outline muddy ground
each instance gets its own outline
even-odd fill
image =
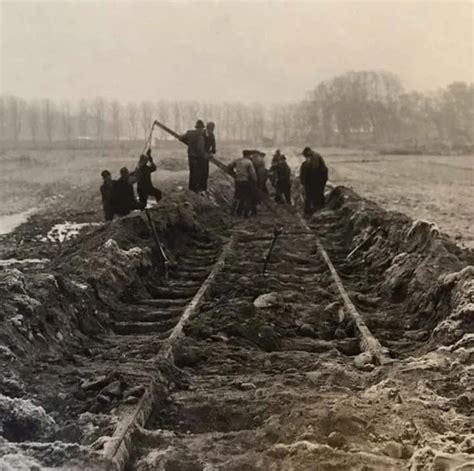
[[[138,212],[109,224],[81,227],[78,237],[61,242],[44,240],[53,225],[67,220],[82,224],[101,221],[97,195],[92,192],[52,200],[30,221],[2,239],[1,259],[40,259],[33,263],[0,267],[0,294],[3,308],[0,320],[0,469],[107,469],[105,460],[118,424],[140,405],[151,381],[155,400],[145,426],[135,434],[128,467],[137,470],[294,470],[473,469],[472,403],[473,317],[473,254],[430,224],[385,210],[345,188],[336,188],[329,197],[327,209],[309,221],[332,258],[356,307],[392,361],[382,366],[363,353],[359,336],[336,291],[313,240],[290,214],[281,216],[284,229],[264,277],[260,273],[275,224],[275,215],[263,208],[259,220],[235,221],[229,215],[230,183],[214,174],[211,198],[201,198],[183,191],[179,174],[164,185],[168,196],[150,212],[170,261],[169,281],[164,282],[162,262],[146,218]],[[172,362],[159,359],[170,331],[231,238],[235,244],[206,296],[185,327]],[[347,254],[377,228],[381,230],[348,261]]]

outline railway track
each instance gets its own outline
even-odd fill
[[[362,355],[364,344],[360,330],[341,298],[338,284],[317,246],[322,242],[328,250],[357,307],[382,336],[382,343],[387,359],[404,353],[405,344],[386,334],[393,326],[374,321],[381,307],[396,315],[396,306],[380,305],[370,292],[377,287],[357,260],[348,264],[345,258],[350,249],[339,234],[338,220],[329,216],[314,227],[295,223],[295,218],[286,213],[281,222],[289,229],[278,239],[264,276],[261,272],[271,241],[276,218],[266,209],[256,218],[239,222],[229,240],[221,246],[217,240],[207,236],[193,241],[170,270],[170,280],[167,286],[150,288],[153,299],[130,298],[128,311],[114,322],[113,343],[119,337],[130,346],[126,361],[134,357],[139,361],[147,361],[150,378],[170,359],[186,376],[187,380],[170,394],[162,394],[151,378],[138,404],[128,409],[102,453],[109,468],[141,471],[155,469],[205,470],[278,469],[280,457],[272,448],[279,437],[297,434],[300,413],[320,402],[323,390],[324,400],[335,401],[349,390],[362,388],[365,374],[354,369],[354,361]],[[359,364],[359,370],[372,371],[376,362],[369,354],[369,360]],[[331,434],[331,423],[326,423],[324,440]],[[150,343],[155,343],[157,348],[149,349]]]
[[[46,465],[68,464],[60,469],[140,471],[154,470],[215,471],[403,469],[414,448],[420,449],[452,420],[433,418],[431,404],[424,409],[430,390],[443,395],[462,413],[466,400],[461,396],[462,384],[452,391],[444,370],[433,380],[433,359],[422,355],[430,329],[417,319],[416,302],[385,283],[380,276],[404,247],[391,239],[383,242],[386,224],[375,218],[365,226],[371,244],[364,244],[364,234],[353,222],[353,216],[372,217],[362,211],[326,210],[308,222],[288,211],[280,211],[277,218],[270,204],[255,218],[236,220],[230,229],[217,208],[204,232],[201,213],[199,222],[162,232],[169,249],[169,277],[165,281],[151,263],[146,224],[138,214],[116,227],[114,233],[123,238],[123,226],[131,242],[120,247],[105,234],[97,233],[95,243],[101,256],[111,256],[110,277],[98,277],[102,284],[74,285],[74,294],[87,291],[81,300],[95,300],[93,314],[102,324],[71,347],[69,355],[40,356],[33,372],[38,385],[50,379],[61,387],[61,398],[42,396],[42,404],[57,424],[50,435],[38,435],[39,441],[21,443],[21,429],[6,428],[7,443],[1,450],[21,449]],[[337,192],[328,207],[340,207]],[[124,292],[114,293],[117,275]],[[439,402],[439,416],[449,402]]]

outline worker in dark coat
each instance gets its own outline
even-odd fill
[[[275,152],[275,153],[272,158],[271,166],[272,166],[278,162],[282,155],[280,149],[277,149]]]
[[[115,213],[122,216],[127,215],[133,210],[140,208],[140,205],[136,199],[133,188],[133,184],[131,180],[131,176],[129,171],[126,167],[120,168],[120,178],[114,182],[113,195],[114,209]]]
[[[114,214],[114,203],[113,199],[114,195],[113,191],[114,185],[111,174],[108,170],[104,170],[100,173],[103,179],[103,183],[100,188],[100,192],[101,194],[105,221],[112,221]]]
[[[247,218],[251,213],[255,198],[254,195],[257,181],[257,177],[255,169],[251,159],[252,151],[250,150],[244,150],[241,158],[237,159],[227,167],[234,177],[235,185],[234,200],[232,206],[232,213]]]
[[[206,192],[208,187],[209,167],[209,159],[216,154],[216,141],[214,132],[215,128],[215,122],[209,122],[206,124],[205,139],[204,147],[205,155],[205,160],[203,161],[200,186],[200,191]]]
[[[274,154],[271,162],[269,175],[270,181],[272,185],[275,189],[276,191],[276,175],[272,170],[279,161],[282,155],[280,149],[277,149]]]
[[[203,176],[206,172],[205,142],[204,123],[202,120],[197,120],[194,130],[188,130],[185,134],[181,136],[180,140],[188,146],[189,179],[189,189],[194,192],[198,193],[203,191]]]
[[[291,205],[291,170],[288,164],[287,164],[285,155],[279,153],[279,156],[275,159],[270,171],[272,175],[272,180],[274,184],[276,192],[275,195],[275,201],[281,204],[286,202],[286,203]]]
[[[254,165],[256,171],[257,179],[257,188],[264,193],[268,194],[268,190],[266,184],[268,176],[268,172],[265,163],[265,158],[264,160],[266,154],[262,152],[257,150],[253,150],[252,153],[251,159]]]
[[[300,174],[300,180],[304,189],[305,195],[305,215],[310,216],[316,211],[324,207],[324,191],[326,183],[328,179],[328,169],[322,156],[314,151],[309,147],[305,147],[302,154],[305,158],[305,162],[301,165]]]
[[[161,201],[162,193],[158,188],[154,187],[151,178],[151,174],[156,171],[157,168],[153,161],[151,153],[151,149],[148,149],[146,154],[140,156],[139,162],[137,168],[134,173],[137,181],[137,191],[141,209],[145,208],[147,204],[148,196],[154,196],[157,202]]]
[[[261,201],[261,193],[267,194],[268,192],[266,185],[267,177],[268,172],[265,166],[265,160],[264,162],[265,153],[257,150],[250,150],[245,152],[250,153],[250,159],[252,162],[255,170],[256,176],[256,182],[253,188],[253,198],[251,206],[250,215],[255,216],[257,215],[257,209],[258,205]]]

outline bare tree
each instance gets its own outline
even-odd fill
[[[50,99],[44,99],[42,105],[42,122],[46,137],[49,143],[51,143],[53,139],[54,119],[55,118],[54,111],[54,105]]]
[[[143,101],[140,105],[140,120],[143,132],[143,135],[146,140],[152,124],[153,116],[153,106],[151,102],[147,101]]]
[[[102,142],[104,137],[104,129],[105,107],[105,100],[101,97],[99,97],[94,100],[93,107],[93,113],[95,125],[96,136],[99,141]]]
[[[183,131],[182,126],[182,120],[181,105],[178,101],[173,104],[173,114],[174,128],[179,132]]]
[[[78,121],[79,133],[80,137],[83,138],[87,137],[88,133],[88,128],[89,116],[88,107],[86,102],[83,98],[79,103]]]
[[[138,106],[132,102],[127,103],[127,118],[129,134],[129,138],[133,140],[137,139],[138,114]]]
[[[11,136],[14,141],[17,142],[19,141],[22,127],[23,117],[23,112],[25,107],[25,103],[22,99],[15,97],[10,97],[8,101],[8,110],[9,124],[11,131]]]
[[[166,124],[170,118],[170,104],[166,102],[162,101],[157,103],[156,108],[156,114],[158,118],[162,123]],[[160,133],[159,134],[161,139],[167,139],[169,136],[166,132],[160,129]]]
[[[261,142],[264,136],[265,114],[263,106],[256,103],[251,106],[251,119],[249,120],[251,125],[251,129],[250,138],[258,142]]]
[[[28,105],[27,110],[27,117],[29,129],[30,129],[31,139],[33,143],[36,143],[37,133],[38,135],[39,121],[40,123],[39,116],[39,112],[38,105],[35,101],[31,101]]]
[[[117,101],[113,101],[110,105],[111,112],[112,126],[112,130],[114,137],[117,142],[120,140],[121,132],[121,120],[122,108],[121,104]]]
[[[70,102],[62,102],[61,108],[61,112],[62,132],[65,140],[68,142],[71,140],[73,132],[73,121]]]

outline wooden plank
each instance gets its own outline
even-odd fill
[[[128,462],[133,445],[133,435],[137,427],[144,427],[152,411],[152,408],[155,401],[155,390],[153,382],[151,380],[135,408],[119,422],[112,437],[105,442],[102,454],[107,464],[107,471],[120,471],[124,470]]]

